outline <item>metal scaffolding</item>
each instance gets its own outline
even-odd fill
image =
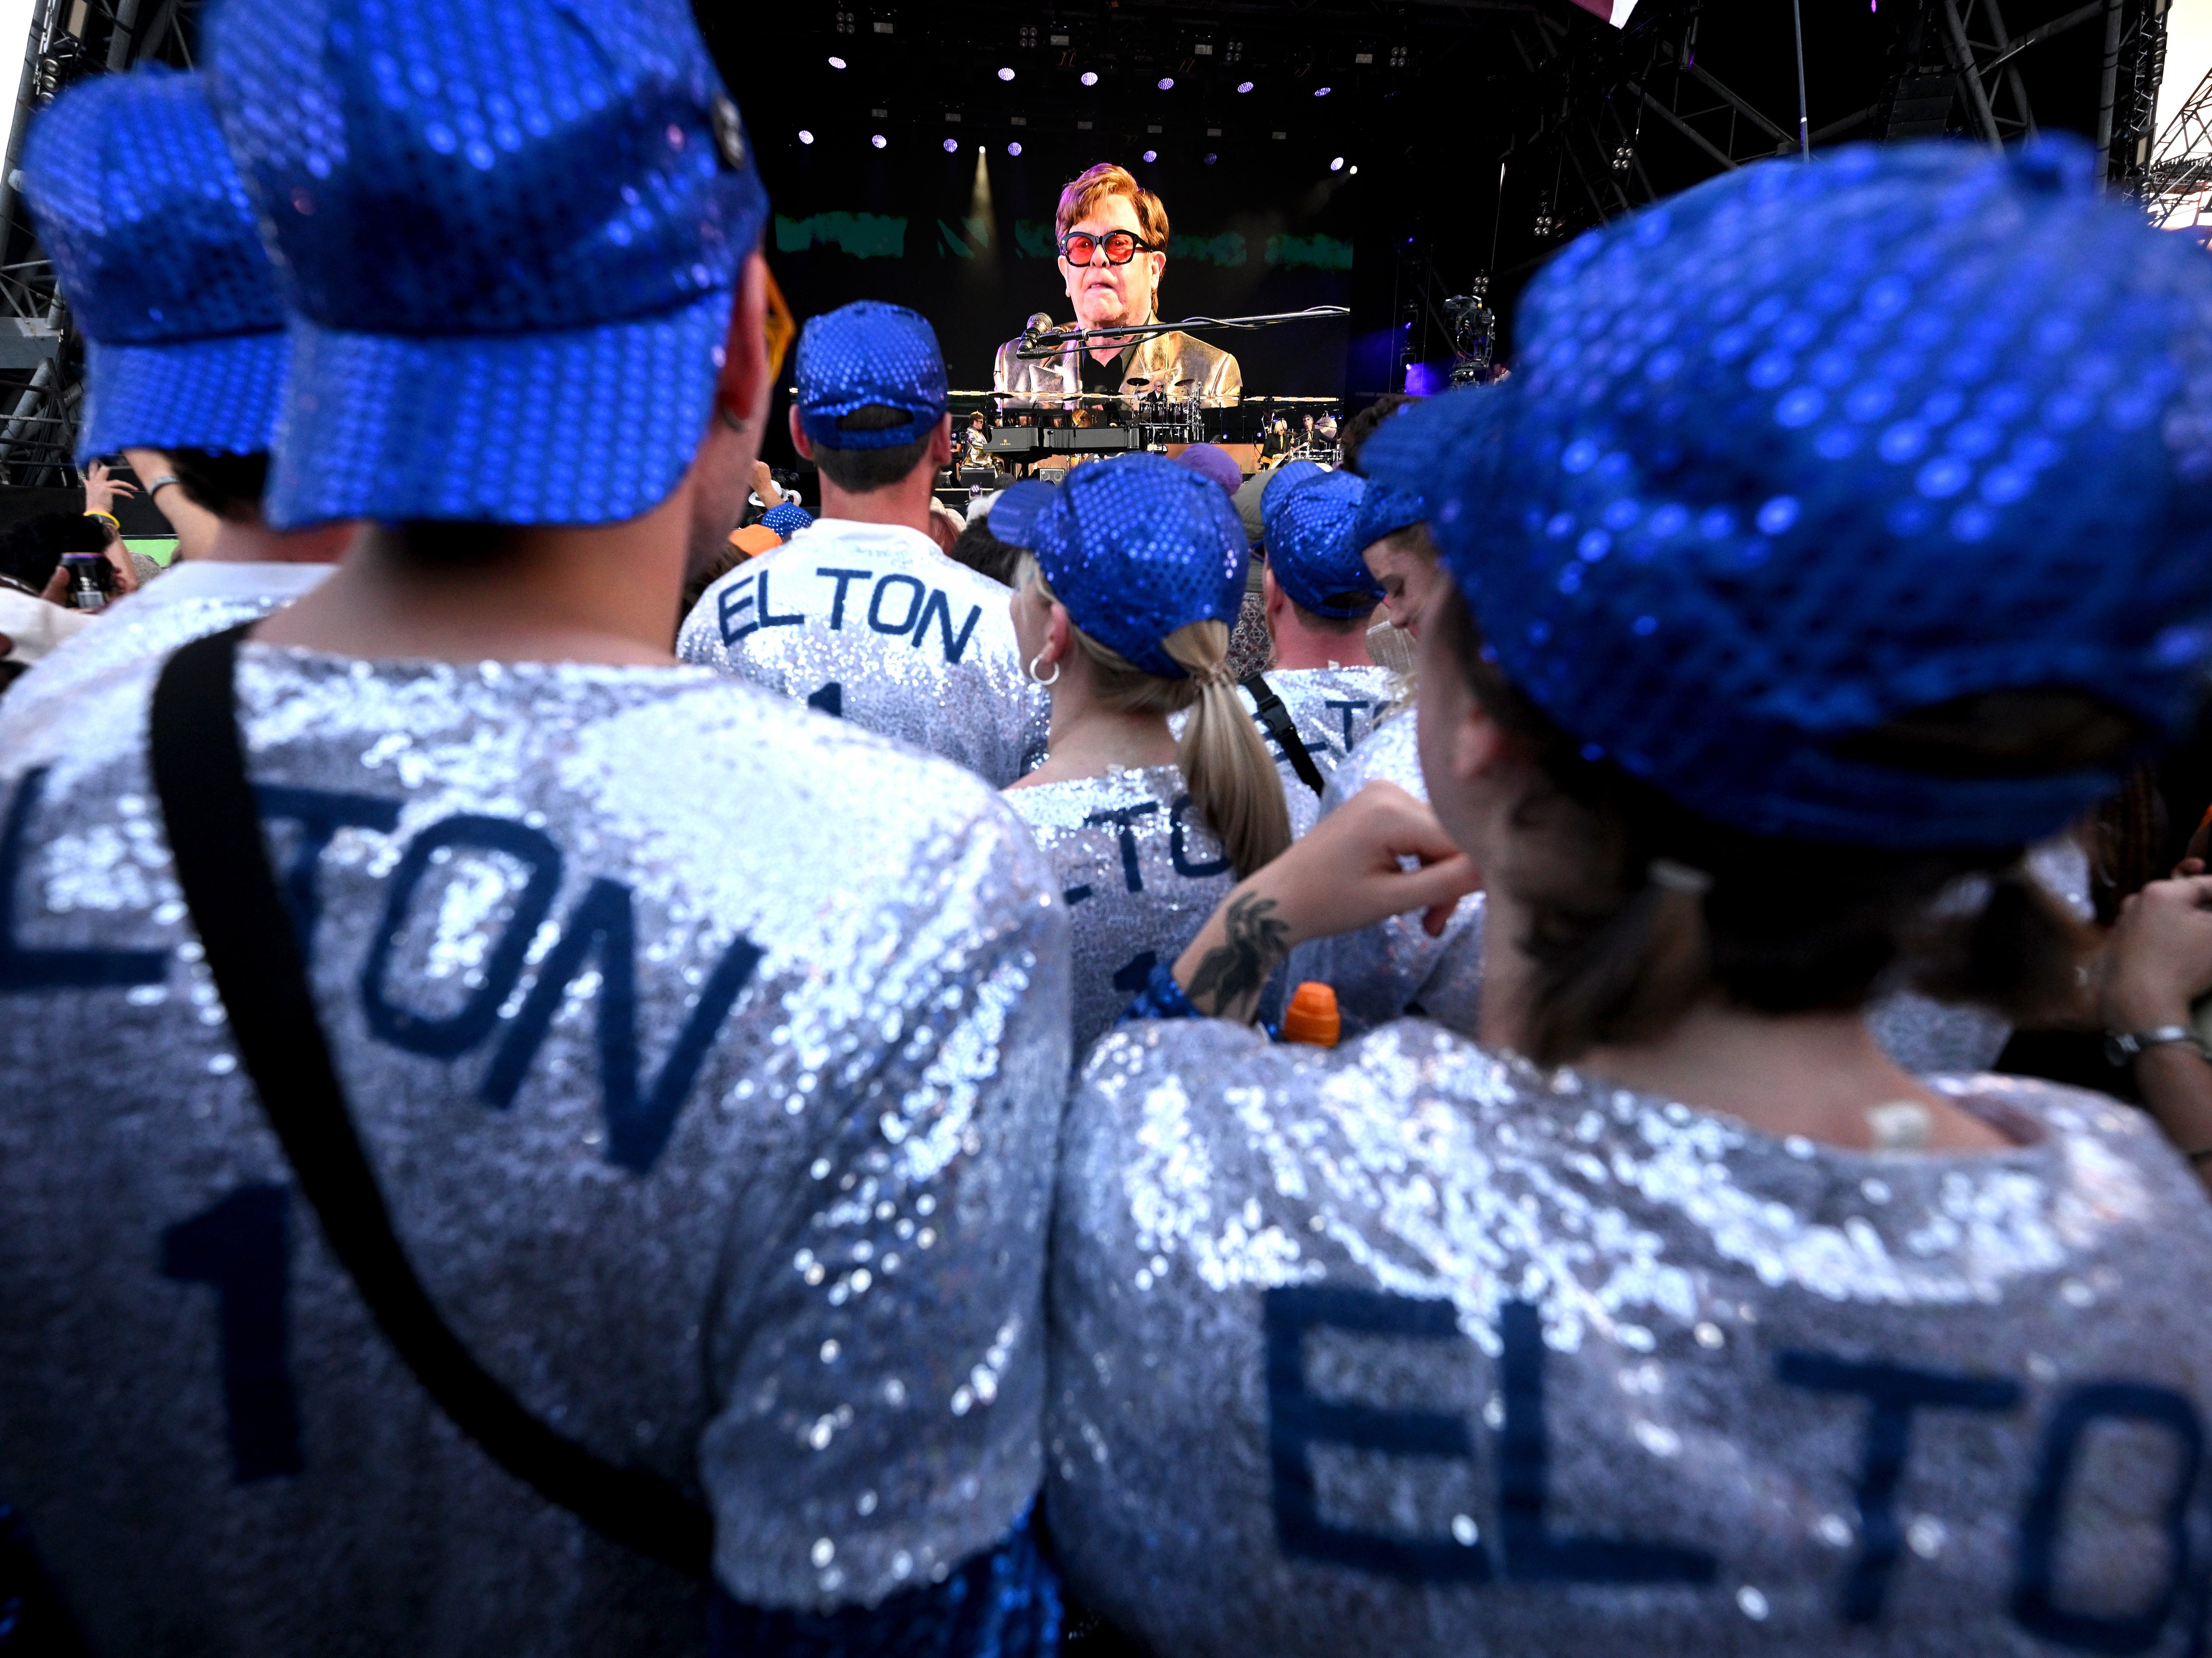
[[[2166,125],[2140,182],[2140,194],[2152,224],[2164,228],[2189,229],[2206,223],[2208,196],[2212,196],[2212,72],[2209,72]]]

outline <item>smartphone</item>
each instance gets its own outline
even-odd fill
[[[68,573],[69,604],[76,610],[95,612],[105,608],[114,588],[114,570],[104,553],[71,553],[64,555],[63,562]]]

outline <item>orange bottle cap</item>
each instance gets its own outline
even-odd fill
[[[1336,994],[1329,984],[1319,981],[1303,981],[1294,990],[1282,1023],[1282,1040],[1332,1048],[1339,1043],[1341,1028]]]

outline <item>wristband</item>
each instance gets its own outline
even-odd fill
[[[1139,990],[1116,1020],[1116,1024],[1143,1020],[1196,1019],[1203,1017],[1173,976],[1172,962],[1156,962],[1143,988]]]
[[[2124,1069],[2150,1048],[2185,1042],[2195,1048],[2202,1058],[2212,1059],[2189,1026],[2166,1025],[2136,1033],[2107,1033],[2105,1041],[2105,1054],[2109,1064]]]
[[[179,480],[173,473],[159,477],[145,483],[143,488],[149,498],[163,488],[179,484]]]
[[[94,509],[88,509],[82,515],[102,520],[112,529],[119,533],[120,529],[119,519],[113,514],[105,511]]]

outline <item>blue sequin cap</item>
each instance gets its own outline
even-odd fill
[[[1030,544],[1037,522],[1055,498],[1055,486],[1039,479],[1024,479],[1009,485],[990,502],[986,522],[993,537],[1012,547],[1026,548]]]
[[[2087,146],[2045,137],[2004,155],[1952,143],[1856,148],[1735,172],[1571,245],[1523,296],[1517,374],[1504,386],[1452,393],[1383,424],[1362,456],[1376,476],[1430,479],[1431,527],[1503,671],[1594,757],[1610,759],[1704,816],[1759,834],[1895,848],[2012,845],[2051,833],[2119,781],[2111,768],[2053,776],[1942,777],[1844,757],[1834,744],[1906,712],[1978,693],[2051,685],[2081,688],[2173,735],[2193,710],[2212,634],[2212,265],[2198,248],[2148,229],[2134,207],[2097,192]]]
[[[787,541],[814,521],[812,515],[795,503],[786,501],[765,511],[758,521]]]
[[[275,252],[294,334],[285,427],[264,508],[280,526],[350,517],[588,524],[629,519],[665,500],[691,462],[713,415],[718,367],[741,264],[757,246],[768,206],[744,133],[682,0],[231,0],[209,12],[210,96]]]
[[[1268,502],[1299,483],[1320,476],[1327,470],[1311,460],[1297,459],[1282,464],[1268,474],[1261,495],[1263,525]]]
[[[907,307],[865,300],[810,319],[804,327],[797,355],[796,383],[802,429],[815,446],[848,451],[895,447],[922,440],[949,410],[946,373],[934,331],[926,319]],[[873,430],[840,430],[839,420],[872,404],[904,410],[910,419],[903,425]]]
[[[1381,601],[1382,591],[1360,557],[1365,544],[1356,537],[1367,486],[1360,477],[1345,471],[1320,471],[1267,491],[1262,500],[1267,565],[1285,593],[1299,606],[1317,615],[1339,620],[1366,615]],[[1355,594],[1363,601],[1352,605],[1330,602]]]
[[[22,190],[72,313],[87,339],[87,396],[76,450],[79,465],[131,445],[249,454],[270,448],[283,395],[287,349],[276,276],[260,243],[249,203],[209,106],[202,78],[153,66],[127,75],[97,77],[67,90],[32,125],[21,160]]]
[[[1370,475],[1355,532],[1357,544],[1362,550],[1396,531],[1422,522],[1427,516],[1425,502],[1417,490]]]
[[[1242,606],[1248,554],[1243,528],[1232,505],[1216,484],[1161,456],[1140,452],[1078,466],[1033,527],[1032,550],[1048,581],[1078,628],[1147,672],[1172,680],[1188,677],[1160,643],[1182,627],[1206,619],[1232,625]]]

